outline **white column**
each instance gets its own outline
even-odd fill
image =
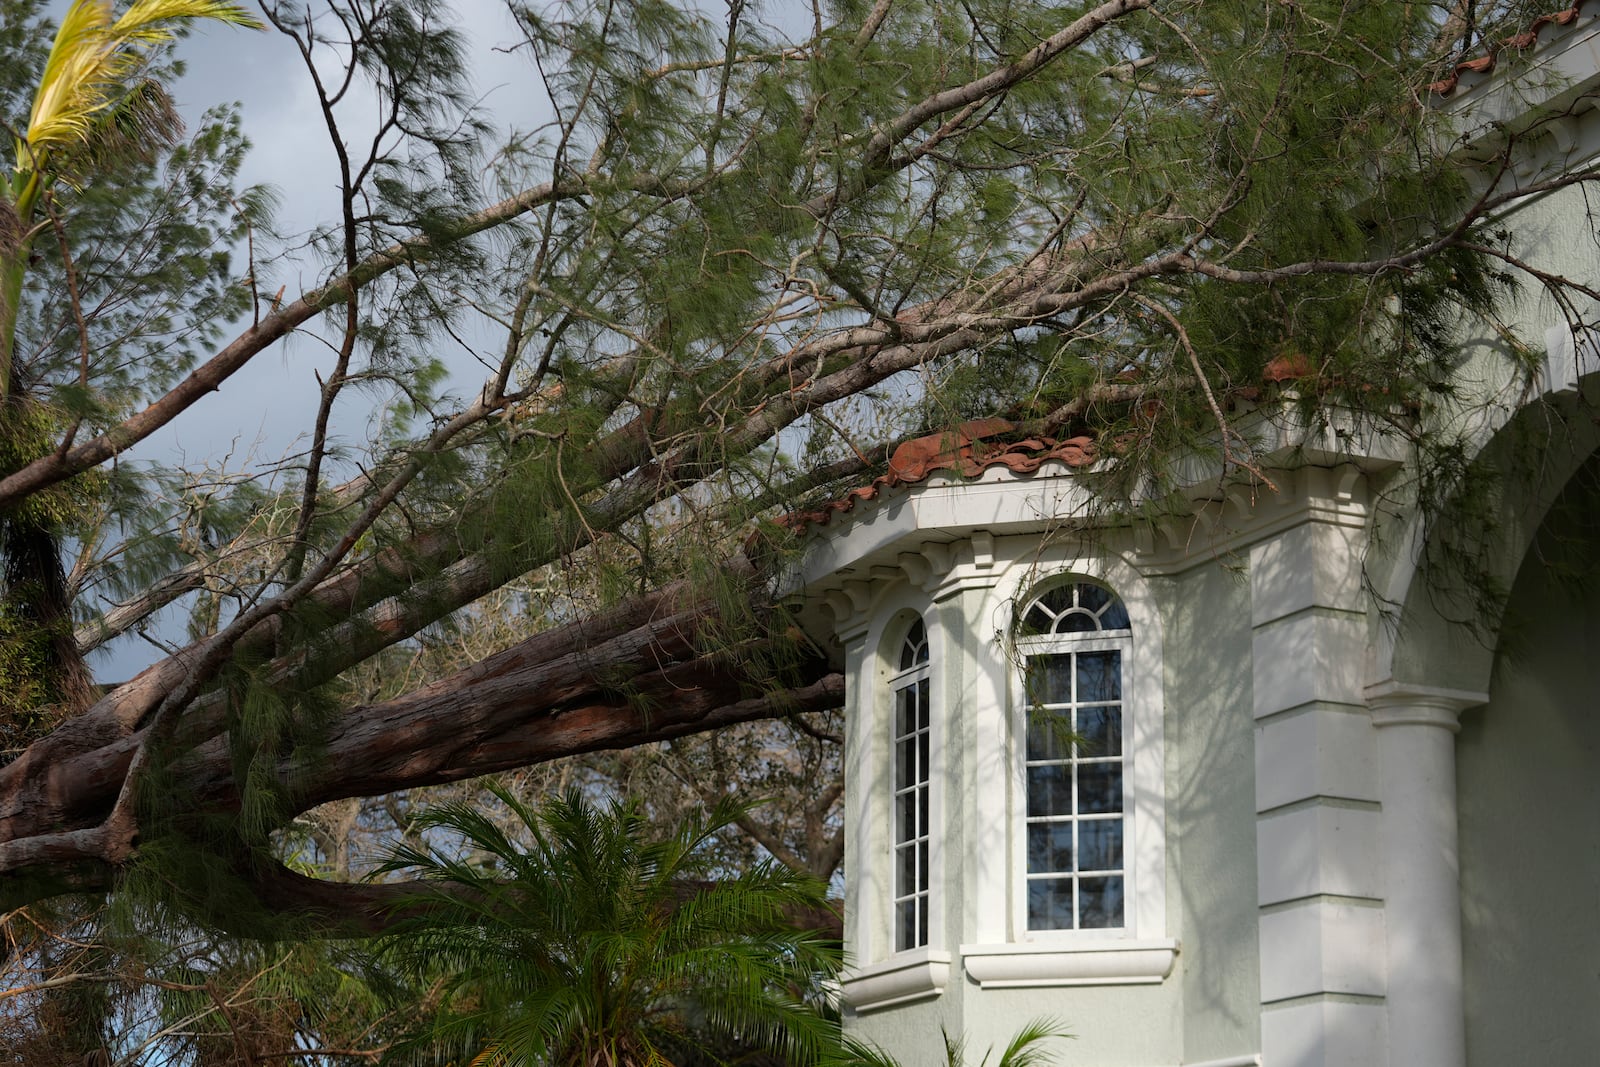
[[[1387,1003],[1390,1063],[1407,1067],[1465,1067],[1465,1053],[1461,918],[1455,776],[1455,738],[1460,710],[1486,702],[1487,694],[1387,683],[1366,692],[1374,726],[1378,727],[1379,785],[1381,807],[1380,854],[1384,885],[1388,983]]]

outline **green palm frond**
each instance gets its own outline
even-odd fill
[[[1059,1020],[1043,1017],[1029,1022],[1013,1035],[993,1067],[1045,1067],[1052,1061],[1046,1044],[1054,1038],[1069,1038],[1073,1035]],[[902,1061],[873,1043],[846,1035],[834,1051],[821,1060],[827,1067],[903,1067]],[[953,1036],[947,1031],[942,1031],[945,1054],[945,1067],[967,1067],[967,1043],[964,1035]],[[992,1045],[984,1054],[976,1067],[989,1067],[993,1051]]]
[[[634,804],[597,807],[573,790],[535,810],[502,789],[494,790],[511,830],[482,810],[460,804],[438,808],[421,820],[427,846],[398,848],[385,868],[438,882],[436,905],[400,927],[381,947],[387,959],[418,975],[447,976],[453,999],[432,1033],[467,1059],[484,1064],[670,1063],[689,1046],[704,1060],[717,1040],[777,1053],[795,1061],[811,1060],[838,1037],[836,1025],[813,1010],[804,993],[839,969],[838,945],[794,926],[792,917],[825,905],[824,887],[775,865],[759,865],[735,877],[707,881],[702,859],[708,844],[740,814],[736,806],[722,805],[666,834],[656,833]]]
[[[1048,1018],[1041,1018],[1030,1021],[1014,1035],[1001,1056],[996,1067],[1041,1067],[1049,1062],[1049,1056],[1044,1044],[1051,1039],[1072,1037],[1071,1033],[1059,1021]],[[988,1063],[986,1054],[984,1064]]]

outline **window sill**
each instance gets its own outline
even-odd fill
[[[960,947],[966,973],[984,988],[1148,984],[1160,983],[1172,972],[1179,946],[1176,939],[1121,940],[1108,939],[1100,942],[966,945]]]
[[[935,997],[942,993],[948,979],[951,958],[949,952],[922,948],[901,953],[884,962],[846,972],[841,979],[843,1001],[859,1012],[867,1012],[917,1000]]]

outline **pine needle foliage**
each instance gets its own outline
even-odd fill
[[[384,870],[426,877],[440,887],[419,916],[404,922],[378,948],[379,958],[424,981],[440,977],[448,994],[429,1038],[476,1064],[566,1067],[636,1067],[672,1063],[721,1063],[756,1050],[777,1055],[787,1062],[811,1062],[831,1043],[835,1028],[805,998],[840,967],[838,946],[797,926],[795,916],[827,907],[822,885],[769,863],[735,873],[707,870],[701,855],[716,836],[727,832],[737,809],[727,804],[660,834],[626,801],[597,806],[573,789],[535,809],[497,786],[491,794],[511,814],[516,837],[474,805],[458,804],[437,809],[423,820],[430,847],[399,847]]]
[[[207,19],[257,28],[260,24],[235,4],[213,0],[137,0],[118,16],[110,0],[74,0],[59,26],[35,92],[25,131],[14,136],[14,163],[5,192],[5,209],[22,236],[0,259],[0,400],[10,394],[22,278],[43,198],[58,181],[72,186],[86,179],[115,150],[151,159],[156,148],[171,144],[180,126],[160,81],[139,77],[154,51],[175,40],[185,24]]]
[[[0,471],[19,469],[82,431],[117,421],[191,365],[197,349],[212,344],[225,322],[245,307],[230,268],[230,244],[258,218],[265,203],[253,194],[234,195],[231,182],[245,146],[235,118],[222,111],[207,115],[194,139],[187,142],[164,82],[174,72],[161,53],[196,18],[255,25],[236,5],[180,0],[140,0],[118,14],[111,3],[79,1],[70,7],[52,37],[33,4],[6,11],[8,32],[16,35],[17,83],[3,88],[13,148],[12,166],[0,191]],[[137,479],[108,472],[88,472],[0,512],[0,553],[5,559],[0,608],[0,668],[6,696],[0,699],[0,728],[9,755],[92,701],[92,680],[73,632],[73,605],[83,590],[63,561],[62,542],[77,539],[90,552],[102,522],[145,501]]]
[[[572,712],[619,744],[836,700],[834,667],[771,601],[797,540],[768,520],[871,479],[899,440],[976,416],[1006,416],[1022,433],[1094,437],[1105,461],[1079,476],[1098,493],[1087,526],[1188,507],[1183,458],[1210,459],[1221,481],[1258,482],[1263,459],[1236,423],[1241,412],[1342,406],[1402,439],[1415,457],[1390,491],[1439,508],[1472,466],[1459,409],[1493,401],[1462,391],[1463,333],[1495,335],[1519,269],[1500,157],[1481,167],[1426,87],[1490,36],[1522,28],[1543,5],[1162,0],[836,2],[787,27],[757,6],[606,0],[516,6],[513,45],[551,120],[491,144],[461,34],[441,0],[338,0],[264,7],[282,45],[303,58],[316,107],[305,128],[328,134],[339,201],[331,223],[306,237],[308,288],[275,294],[265,256],[241,266],[233,248],[258,236],[267,198],[234,192],[242,135],[224,111],[185,145],[163,141],[157,88],[171,70],[141,31],[50,61],[36,32],[1,38],[56,79],[116,90],[64,126],[41,104],[36,155],[95,172],[57,176],[47,197],[65,229],[8,199],[0,240],[33,242],[12,377],[47,415],[25,441],[16,417],[0,477],[3,516],[50,513],[58,562],[77,544],[51,624],[104,610],[101,629],[76,627],[77,652],[132,632],[172,602],[192,609],[192,639],[139,685],[103,695],[73,730],[52,734],[49,685],[19,687],[18,771],[0,776],[22,847],[1,853],[0,889],[61,863],[105,888],[143,861],[242,871],[234,890],[281,866],[274,832],[301,810],[333,798],[467,777],[584,745]],[[126,453],[293,335],[317,355],[302,451],[275,464],[135,469]],[[343,674],[413,643],[514,581],[571,590],[567,615],[528,613],[525,636],[447,679],[368,701]],[[1536,359],[1515,347],[1486,356],[1485,378],[1525,386]],[[14,662],[51,682],[63,672],[18,637]],[[1582,326],[1578,282],[1535,277]],[[8,72],[0,83],[21,137],[33,105]],[[176,10],[141,1],[117,18],[74,7],[74,24]],[[91,758],[132,778],[61,770]],[[100,129],[109,152],[96,156],[77,134]],[[120,763],[82,739],[135,750]]]

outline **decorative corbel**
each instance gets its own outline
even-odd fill
[[[995,561],[994,552],[994,537],[989,531],[977,530],[970,535],[970,542],[973,553],[973,569],[982,571],[992,569]]]

